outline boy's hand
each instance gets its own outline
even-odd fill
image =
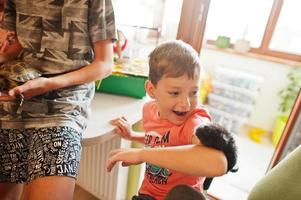
[[[123,138],[130,140],[132,139],[131,134],[131,126],[125,117],[122,116],[122,117],[111,120],[110,123],[115,126],[116,126],[115,131],[118,134]]]
[[[141,149],[130,148],[128,149],[116,149],[111,151],[106,166],[108,172],[110,172],[117,162],[122,162],[122,166],[127,166],[140,164],[143,162],[140,157],[140,155]]]

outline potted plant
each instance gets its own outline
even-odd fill
[[[300,68],[296,68],[287,74],[287,77],[289,81],[288,85],[286,87],[279,91],[279,95],[281,99],[278,109],[280,113],[277,118],[276,121],[275,127],[274,127],[272,140],[274,145],[276,146],[278,142],[286,124],[289,114],[294,104],[299,91],[301,87],[301,72]]]

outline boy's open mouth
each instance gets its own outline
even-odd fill
[[[174,111],[173,111],[175,114],[179,116],[183,116],[187,114],[188,112]]]

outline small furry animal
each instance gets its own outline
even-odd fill
[[[209,124],[204,126],[198,127],[196,130],[196,135],[199,139],[201,143],[205,146],[209,147],[222,151],[225,155],[228,163],[228,167],[227,171],[237,171],[236,167],[235,166],[237,162],[237,146],[233,137],[231,133],[221,126],[213,123],[214,124]]]
[[[228,165],[227,172],[237,172],[238,168],[236,164],[237,162],[237,146],[233,137],[231,133],[221,126],[217,124],[209,124],[204,126],[198,127],[196,131],[196,135],[199,139],[201,143],[205,146],[216,149],[221,151],[225,154],[227,161]],[[207,177],[204,182],[203,184],[203,188],[206,192],[208,190],[213,179],[213,177]]]

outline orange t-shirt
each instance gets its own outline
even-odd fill
[[[174,146],[187,145],[191,144],[192,137],[195,133],[196,127],[205,123],[208,123],[211,119],[208,113],[204,107],[197,107],[194,112],[186,121],[186,122],[180,125],[175,125],[168,121],[160,119],[156,102],[152,101],[145,104],[143,110],[143,120],[142,124],[145,131],[145,138],[144,142],[146,148],[167,147]],[[139,194],[147,194],[159,200],[164,199],[164,198],[170,189],[179,184],[186,184],[191,186],[200,191],[202,191],[202,185],[205,177],[190,176],[170,169],[162,168],[146,163],[146,168],[143,182],[141,188],[140,186]]]

